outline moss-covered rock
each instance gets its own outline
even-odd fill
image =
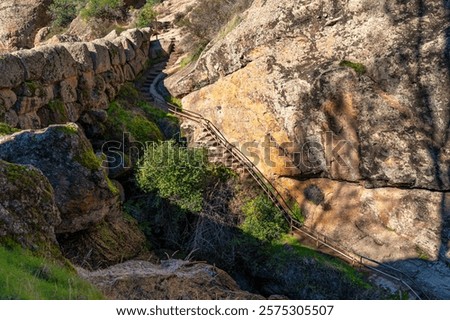
[[[121,217],[112,221],[105,221],[96,225],[90,229],[71,234],[62,235],[58,237],[61,244],[64,254],[76,264],[88,269],[95,269],[107,267],[135,257],[146,250],[145,244],[146,240],[145,237],[139,228],[136,221],[131,218]]]
[[[22,246],[46,255],[56,256],[60,256],[57,245],[54,229],[60,222],[60,214],[55,202],[54,190],[47,178],[37,169],[29,165],[26,166],[13,164],[0,160],[0,244],[18,243]]]
[[[91,145],[80,128],[75,123],[65,125],[54,125],[42,130],[30,131],[24,131],[13,136],[3,138],[0,143],[0,159],[19,164],[30,164],[40,169],[49,180],[55,191],[56,203],[61,213],[62,222],[56,228],[57,233],[74,232],[87,229],[100,222],[106,217],[117,217],[121,215],[119,195],[108,181],[106,171],[101,166],[101,160],[96,157]]]

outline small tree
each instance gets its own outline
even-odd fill
[[[206,156],[206,152],[202,149],[189,149],[178,146],[172,141],[168,141],[157,144],[153,144],[148,146],[145,151],[143,160],[138,170],[137,177],[137,182],[141,189],[147,192],[156,191],[160,197],[168,199],[183,209],[195,212],[201,212],[203,204],[203,196],[209,174],[209,168]]]

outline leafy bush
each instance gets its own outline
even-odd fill
[[[136,27],[141,28],[147,27],[151,24],[150,23],[156,20],[157,15],[154,9],[154,5],[160,2],[159,0],[147,0],[146,4],[141,8],[138,14],[136,23]]]
[[[6,248],[0,245],[0,299],[31,299],[35,300],[42,299],[102,299],[101,293],[91,285],[77,276],[75,272],[59,265],[50,262],[43,258],[34,256],[31,252],[16,246]]]
[[[267,197],[261,195],[247,202],[242,209],[246,217],[244,222],[241,226],[242,230],[255,238],[265,242],[270,242],[279,238],[283,234],[289,231],[289,227],[283,216],[281,211],[276,207],[273,204]]]
[[[87,0],[54,0],[52,4],[49,7],[50,14],[52,18],[52,23],[54,27],[64,27],[68,25],[78,14],[82,8],[87,4]]]
[[[209,170],[204,149],[189,149],[178,146],[172,141],[167,141],[162,143],[149,145],[146,149],[144,154],[144,158],[138,170],[137,177],[137,182],[141,189],[147,192],[157,191],[160,197],[169,199],[183,209],[195,212],[201,211],[203,203],[203,195],[209,173]]]
[[[80,12],[82,19],[97,18],[106,19],[111,20],[115,18],[118,18],[122,16],[120,9],[124,6],[123,0],[89,0],[84,8]]]

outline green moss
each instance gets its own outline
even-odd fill
[[[60,121],[63,122],[68,121],[69,117],[68,116],[67,110],[64,104],[61,100],[56,99],[49,102],[48,105],[49,110],[55,114],[53,115],[58,122]]]
[[[119,25],[118,25],[114,27],[114,29],[117,33],[119,35],[123,32],[127,30],[127,28]]]
[[[143,116],[139,114],[134,114],[130,111],[123,108],[121,104],[117,101],[113,101],[110,105],[108,112],[109,119],[110,123],[116,131],[126,131],[130,133],[137,140],[141,142],[154,141],[158,141],[164,139],[163,135],[156,124],[147,119]]]
[[[109,177],[106,176],[106,179],[109,190],[115,195],[119,195],[120,193],[119,189],[117,187],[109,178]]]
[[[68,135],[77,135],[78,133],[78,127],[74,124],[69,124],[67,125],[58,127],[57,130],[64,133]]]
[[[11,127],[5,123],[0,122],[0,136],[9,135],[14,133],[20,131],[20,130]]]
[[[362,75],[366,73],[367,71],[366,67],[362,64],[361,63],[353,62],[346,60],[342,60],[339,65],[342,67],[345,67],[352,68],[357,74]]]
[[[102,161],[98,158],[90,148],[86,148],[83,150],[78,154],[74,157],[75,161],[76,161],[86,168],[87,168],[94,171],[95,170],[99,170],[101,166]]]
[[[423,250],[423,249],[418,246],[416,246],[416,251],[418,255],[418,258],[422,260],[429,261],[430,261],[430,257],[427,253],[427,252]]]
[[[271,255],[276,256],[279,254],[276,252],[282,252],[281,247],[288,245],[293,249],[294,254],[300,257],[306,257],[315,259],[319,263],[340,271],[346,278],[354,284],[362,288],[368,289],[372,286],[366,281],[365,281],[361,273],[359,273],[353,268],[344,262],[336,258],[330,256],[324,255],[314,250],[301,245],[298,239],[293,236],[285,235],[278,241],[273,244]]]
[[[199,44],[198,44],[197,48],[192,51],[189,55],[182,59],[180,63],[180,67],[183,68],[190,64],[190,63],[194,62],[198,60],[201,54],[205,48],[206,47],[206,43],[201,43]]]
[[[129,82],[125,82],[121,87],[118,93],[118,98],[131,99],[137,99],[139,96],[139,92],[133,84],[134,83]]]
[[[219,39],[223,39],[226,35],[236,28],[242,20],[241,16],[239,15],[235,15],[219,32],[218,37]]]
[[[25,300],[30,299],[38,300],[43,299],[103,299],[102,294],[89,283],[79,278],[74,271],[69,268],[53,263],[41,257],[37,257],[30,252],[14,245],[9,245],[8,247],[0,246],[0,299],[21,299]]]
[[[139,100],[138,105],[141,109],[145,111],[146,115],[152,119],[154,121],[165,119],[171,120],[172,122],[177,123],[179,121],[177,117],[170,113],[164,112],[164,111],[149,104],[148,102],[144,101],[140,101]]]
[[[36,184],[36,181],[42,177],[39,172],[27,166],[9,163],[6,167],[6,174],[9,180],[12,182],[27,186],[31,186]]]
[[[44,96],[45,93],[44,92],[42,89],[42,85],[39,83],[35,81],[26,81],[24,84],[34,97],[35,96],[40,96],[40,97]]]
[[[165,100],[169,103],[174,105],[180,108],[181,110],[182,108],[182,104],[181,99],[171,96],[167,96],[169,97],[165,97]]]

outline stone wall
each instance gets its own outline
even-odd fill
[[[42,46],[29,50],[24,50],[0,55],[0,122],[4,122],[11,126],[24,129],[41,128],[55,123],[76,122],[88,110],[108,109],[108,101],[113,99],[124,82],[133,80],[142,71],[149,56],[150,38],[152,34],[150,28],[130,29],[115,37],[110,36],[87,43],[81,42]]]

